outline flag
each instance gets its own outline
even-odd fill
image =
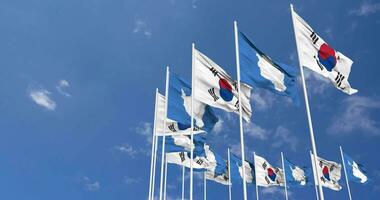
[[[156,135],[158,136],[162,136],[163,134],[164,128],[163,130],[164,125],[165,113],[165,98],[162,94],[158,93],[157,97],[156,112],[156,122],[155,120],[156,126]],[[166,123],[165,135],[167,136],[172,135],[189,135],[191,129],[189,125],[185,125],[176,121],[167,118]],[[195,128],[193,132],[193,134],[203,133],[204,131],[200,129]]]
[[[238,86],[237,82],[230,77],[223,69],[210,59],[199,51],[194,48],[194,75],[194,86],[196,89],[194,92],[194,98],[198,100],[211,106],[219,108],[229,112],[239,113],[239,109]],[[251,109],[250,100],[250,93],[251,87],[245,84],[241,84],[241,92],[242,110],[243,118],[247,121],[249,121],[252,113]]]
[[[185,130],[191,127],[191,88],[190,84],[185,81],[177,75],[173,73],[170,73],[169,88],[168,116],[168,119],[178,122],[179,126],[178,129]],[[196,131],[201,129],[207,132],[211,131],[215,125],[218,119],[213,111],[210,106],[198,101],[194,100],[194,104],[193,108],[194,114],[194,130]]]
[[[165,152],[183,152],[185,151],[190,152],[192,147],[194,152],[194,157],[199,156],[206,156],[206,152],[205,151],[204,146],[206,142],[206,135],[205,133],[201,133],[193,136],[194,140],[192,141],[194,142],[191,146],[191,140],[190,135],[178,135],[166,136],[165,139]],[[162,142],[162,137],[159,137],[158,143],[161,144],[160,142]]]
[[[335,163],[337,162],[330,161],[317,157],[317,165],[316,172],[318,172],[319,176],[319,178],[318,176],[319,181],[323,187],[326,187],[331,189],[337,191],[341,190],[343,188],[339,185],[339,181],[341,177],[341,164]],[[312,153],[311,156],[312,164],[314,167],[314,158]],[[318,184],[318,182],[315,183]]]
[[[287,159],[285,159],[284,162],[284,169],[286,177],[287,185],[288,186],[304,186],[311,185],[310,178],[311,180],[311,169],[306,167],[301,167],[297,166],[291,162]]]
[[[274,167],[270,164],[262,157],[256,155],[255,154],[254,159],[256,174],[256,182],[258,186],[262,186],[266,187],[271,186],[284,186],[284,181],[283,170],[279,168],[275,167]]]
[[[364,184],[368,183],[369,179],[368,178],[367,173],[363,165],[360,164],[354,161],[351,157],[344,153],[343,154],[345,167],[346,169],[348,181],[349,179],[350,181]]]
[[[296,67],[285,65],[286,64],[277,63],[273,61],[253,44],[242,32],[239,32],[239,52],[241,75],[241,81],[249,85],[267,89],[277,94],[288,96],[292,99],[294,103],[299,103],[298,93],[297,86],[297,79],[298,71]]]
[[[231,177],[231,181],[234,182],[241,182],[243,178],[242,168],[243,164],[242,160],[235,155],[233,154],[232,153],[230,159],[231,165],[230,163]],[[246,182],[250,184],[254,183],[254,181],[255,169],[253,164],[247,161],[244,161],[245,172],[245,176]]]
[[[190,168],[191,159],[190,156],[190,152],[173,152],[171,153],[166,153],[166,161],[169,163],[175,164],[187,167],[188,168]],[[197,170],[201,170],[203,171],[209,168],[208,162],[205,159],[205,157],[200,157],[196,156],[198,157],[194,157],[193,162],[193,169]]]
[[[212,153],[206,153],[207,157],[207,158],[211,163],[212,161],[216,164],[213,167],[205,172],[205,175],[208,180],[211,180],[224,185],[229,185],[229,178],[228,167],[226,161],[218,154],[217,154],[210,149],[208,150]]]
[[[335,50],[320,37],[295,11],[292,11],[294,29],[298,51],[300,65],[308,68],[330,80],[335,86],[335,87],[344,92],[351,95],[357,92],[357,90],[352,88],[349,83],[348,80],[353,62],[352,60],[341,53]]]

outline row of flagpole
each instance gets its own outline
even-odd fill
[[[245,149],[244,138],[243,119],[241,97],[240,62],[239,51],[238,28],[237,23],[238,22],[234,21],[235,59],[236,57],[237,81],[238,88],[239,116],[240,144],[241,144],[241,159],[244,163],[245,159]],[[194,64],[194,57],[195,45],[193,42],[192,47],[192,69],[191,98],[191,125],[190,136],[191,140],[190,155],[190,175],[189,192],[190,200],[193,200],[193,162],[194,154],[193,150],[194,138],[193,134],[194,126],[194,97],[195,92],[194,79],[195,75]],[[312,149],[313,169],[317,169],[317,157],[318,157],[316,144],[314,135],[312,119],[310,110],[307,90],[303,68],[302,64],[299,61],[299,66],[303,90],[306,111],[309,130]],[[157,116],[155,110],[152,144],[152,151],[149,186],[149,199],[154,199],[154,192],[156,167],[157,147],[156,120]],[[162,138],[160,183],[159,196],[159,200],[166,200],[167,163],[165,155],[165,135],[166,120],[164,120],[163,125],[164,128]],[[164,119],[167,119],[168,112],[169,82],[169,67],[167,67],[166,72],[165,97],[166,97]],[[323,190],[319,178],[315,178],[317,200],[318,199],[324,200]],[[243,165],[242,169],[243,189],[243,199],[247,200],[247,193],[246,176],[244,164]],[[185,168],[183,165],[182,170],[182,199],[185,199]],[[348,181],[345,164],[343,161],[343,164],[349,196],[350,200],[352,199]],[[296,42],[298,58],[300,58],[299,45],[297,41],[297,32],[294,31],[294,34]],[[294,14],[293,5],[290,5],[292,14],[293,28],[295,29]],[[204,174],[204,199],[206,199],[206,177]],[[231,200],[232,193],[231,190],[231,180],[229,180],[229,199]],[[314,177],[319,177],[320,177],[319,170],[313,170]],[[288,198],[286,180],[285,181],[285,194],[287,200]],[[284,170],[284,159],[281,151],[282,166]],[[256,185],[256,198],[259,199],[257,183]],[[228,148],[228,164],[230,165],[230,153]],[[157,105],[157,97],[158,91],[156,88],[156,101],[155,105]],[[231,177],[230,170],[230,166],[228,168],[229,177]],[[342,150],[340,147],[342,159],[344,160]]]

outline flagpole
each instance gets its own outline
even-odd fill
[[[185,186],[184,187],[185,183],[185,166],[182,166],[182,200],[184,200]]]
[[[286,175],[284,161],[283,152],[281,152],[281,156],[282,164],[284,179],[285,193],[286,200],[288,200],[287,184]]]
[[[204,183],[204,200],[207,200],[207,183],[206,176],[206,172],[203,173],[204,177],[204,181],[203,179]]]
[[[152,136],[152,141],[151,158],[150,174],[149,187],[149,195],[148,199],[152,200],[152,187],[155,187],[152,185],[153,173],[154,152],[155,146],[155,142],[156,128],[156,124],[157,106],[158,92],[158,88],[156,88],[155,96],[155,100],[154,117],[154,122]]]
[[[155,142],[154,153],[153,169],[152,185],[152,189],[151,200],[155,199],[154,198],[155,188],[155,184],[156,170],[156,166],[157,154],[158,138],[157,134],[155,132],[155,137],[154,144]]]
[[[308,98],[306,85],[304,75],[303,68],[300,62],[299,64],[303,88],[304,97],[307,115],[309,128],[312,146],[313,155],[314,159],[314,163],[317,177],[319,177],[319,173],[316,166],[317,164],[317,152],[314,135],[312,122],[311,115],[310,111]],[[300,55],[299,48],[296,35],[294,20],[293,12],[294,12],[292,3],[290,6],[292,14],[293,25],[295,38],[297,48],[298,58],[299,59],[300,59]],[[318,179],[317,178],[318,182],[319,195],[321,200],[324,200],[323,189],[322,191],[322,186],[320,183],[320,182],[319,178]]]
[[[165,171],[164,186],[164,200],[166,200],[166,196],[167,182],[167,170],[168,162],[167,164],[166,153],[165,156]]]
[[[258,186],[257,181],[257,175],[256,171],[258,170],[254,170],[255,172],[255,180],[256,194],[256,200],[259,200]],[[256,155],[254,151],[254,163],[255,163],[255,159]],[[253,165],[257,166],[255,164]]]
[[[313,177],[314,182],[316,197],[316,199],[319,200],[318,189],[317,182],[316,178],[317,179],[315,175],[315,169],[313,164],[312,163]],[[310,157],[312,160],[311,155],[312,157],[311,151],[309,151]]]
[[[343,167],[345,175],[346,183],[349,196],[349,199],[352,200],[352,198],[350,188],[348,179],[347,174],[345,163],[344,157],[343,154],[342,148],[340,145],[340,150],[343,166]]]
[[[242,113],[241,94],[240,71],[240,64],[239,53],[238,34],[238,30],[237,23],[238,22],[234,21],[234,25],[235,45],[236,60],[237,74],[238,88],[239,108],[239,119],[240,133],[241,153],[242,159],[242,163],[244,163],[245,159],[245,153],[244,148],[245,150],[244,143],[243,124]],[[243,192],[244,200],[247,200],[247,190],[245,173],[245,169],[244,165],[242,165],[243,181]]]
[[[229,184],[228,186],[229,190],[229,200],[233,199],[232,198],[232,193],[231,189],[232,185],[231,176],[231,169],[230,154],[230,150],[228,147],[228,168]]]
[[[169,89],[169,66],[167,66],[166,71],[166,76],[165,95],[165,110],[163,126],[162,146],[161,157],[161,165],[160,184],[160,191],[159,200],[162,200],[163,184],[164,169],[165,155],[165,147],[166,127],[168,103],[169,97],[168,99]]]
[[[191,92],[191,133],[190,131],[191,137],[191,149],[190,168],[190,200],[193,200],[193,152],[194,144],[193,139],[194,139],[193,135],[194,125],[194,104],[193,106],[194,100],[194,92],[195,90],[194,85],[195,87],[194,80],[195,75],[194,64],[194,55],[195,45],[196,44],[192,43],[192,78],[191,87],[192,85]]]

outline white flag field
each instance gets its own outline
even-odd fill
[[[156,106],[156,134],[158,136],[163,136],[164,130],[163,126],[164,128],[165,108],[165,96],[159,93],[158,93],[157,97]],[[178,122],[175,121],[167,118],[166,123],[165,135],[167,136],[171,136],[175,135],[179,136],[184,135],[190,135],[191,133],[191,128],[189,128],[184,130],[180,130]],[[193,134],[203,133],[204,131],[194,128]]]
[[[300,65],[306,67],[323,76],[331,80],[335,87],[348,94],[353,94],[357,92],[357,90],[352,88],[349,83],[348,80],[353,62],[352,60],[344,55],[340,52],[335,50],[330,46],[307,24],[297,13],[293,11],[292,14],[297,46],[299,55],[299,59]]]
[[[331,189],[337,191],[341,190],[343,188],[339,185],[339,181],[341,178],[341,168],[342,168],[341,164],[335,163],[337,162],[330,161],[317,157],[317,169],[314,169],[314,158],[312,153],[311,155],[310,153],[312,162],[313,170],[316,170],[314,174],[315,176],[318,172],[319,178],[318,176],[319,181],[323,187],[326,187]],[[317,186],[318,182],[316,182]]]
[[[284,175],[283,170],[277,167],[273,167],[267,160],[262,157],[255,155],[254,158],[255,166],[256,180],[256,184],[259,186],[267,187],[272,186],[284,186]]]
[[[199,51],[194,48],[194,75],[194,85],[196,89],[194,93],[194,98],[198,100],[211,106],[219,108],[229,112],[239,113],[239,108],[238,87],[237,81],[233,80],[223,69],[210,59]],[[241,92],[242,110],[243,118],[247,121],[249,121],[252,113],[250,102],[250,97],[251,87],[245,84],[241,83]]]

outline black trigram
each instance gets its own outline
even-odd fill
[[[267,163],[265,161],[262,165],[262,166],[265,170],[267,166]]]
[[[272,183],[271,182],[267,176],[266,175],[265,180],[267,183],[268,184]]]
[[[215,101],[216,101],[220,98],[217,96],[216,96],[215,92],[215,88],[212,88],[208,90],[209,94],[211,95],[214,100]]]
[[[181,162],[184,162],[186,160],[185,157],[185,152],[180,152],[179,155],[181,159]]]
[[[174,123],[173,123],[168,126],[169,130],[171,130],[173,132],[177,132],[177,130],[175,128]]]
[[[312,32],[310,36],[310,37],[314,44],[316,44],[316,43],[319,39],[319,38],[316,34],[315,32]]]
[[[235,106],[235,107],[239,112],[239,100],[237,100],[234,106]]]
[[[335,79],[335,81],[338,87],[340,88],[340,87],[342,83],[345,78],[345,76],[343,76],[339,71]]]
[[[214,75],[215,76],[217,76],[218,72],[214,67],[211,67],[210,70]]]
[[[199,159],[196,161],[197,164],[202,165],[203,164],[203,160]]]

